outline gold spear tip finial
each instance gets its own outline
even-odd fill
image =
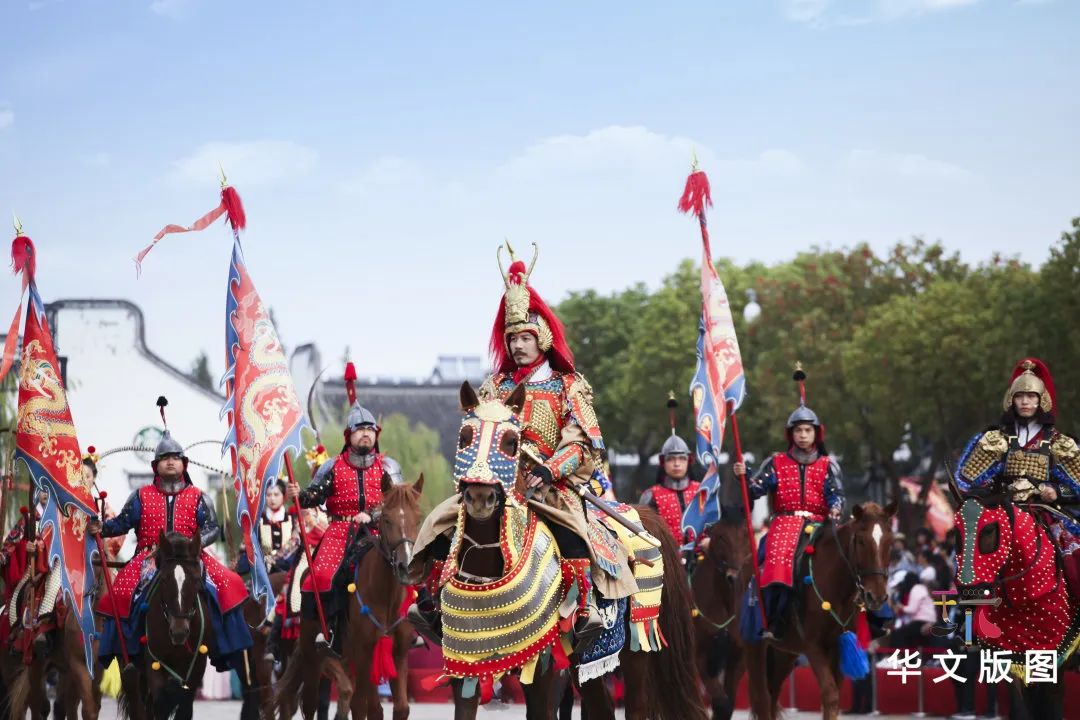
[[[806,374],[804,370],[801,362],[797,361],[794,364],[794,368],[793,379],[797,381],[805,380]]]
[[[512,247],[508,238],[504,236],[504,243],[509,253],[512,262],[516,261],[516,256],[515,252]]]
[[[21,222],[18,216],[13,212],[13,225],[15,232],[17,236],[21,236],[23,232],[23,227]]]
[[[225,188],[227,185],[227,178],[221,162],[219,160],[219,168],[220,180],[221,188]]]
[[[691,152],[692,154],[692,172],[697,172],[699,168],[698,155],[697,157],[696,148],[692,146]]]

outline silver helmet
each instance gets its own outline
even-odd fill
[[[381,429],[374,415],[357,401],[351,407],[347,417],[346,430],[350,433],[363,426],[368,426],[373,427],[377,432]]]
[[[660,456],[664,457],[680,455],[690,456],[690,450],[684,439],[672,433],[664,443],[660,452]]]
[[[167,455],[176,455],[186,460],[186,457],[183,446],[173,438],[170,431],[166,429],[163,434],[162,438],[156,447],[154,455],[154,461],[155,463],[163,457]]]
[[[808,423],[817,428],[821,427],[820,421],[817,415],[811,409],[804,405],[800,405],[789,416],[786,426],[789,430],[800,424]]]

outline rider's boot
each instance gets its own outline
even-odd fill
[[[580,655],[589,648],[605,628],[597,603],[597,595],[591,579],[591,569],[586,559],[578,573],[579,587],[582,598],[574,625],[575,642],[574,651]]]
[[[425,585],[418,589],[416,601],[408,608],[407,615],[409,621],[421,636],[438,646],[442,645],[442,636],[441,615]]]

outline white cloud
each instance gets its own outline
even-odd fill
[[[149,9],[154,13],[161,16],[177,19],[185,15],[191,4],[191,0],[154,0],[150,4]]]
[[[213,142],[202,145],[191,155],[175,162],[169,176],[170,181],[181,184],[192,183],[202,185],[219,174],[219,167],[224,169],[230,180],[244,185],[267,184],[307,173],[316,163],[318,155],[314,149],[289,141],[261,140],[241,143]]]
[[[864,24],[874,22],[887,22],[907,17],[978,4],[982,0],[784,0],[782,10],[785,17],[790,21],[820,26],[841,25],[847,26]],[[1019,0],[1023,2],[1031,0]]]
[[[364,194],[393,186],[416,185],[422,183],[425,179],[425,172],[414,161],[398,156],[384,156],[375,160],[356,175],[348,179],[341,185],[341,189],[345,194],[354,195]]]
[[[957,181],[965,181],[975,177],[974,173],[960,166],[947,162],[930,158],[924,155],[909,153],[895,153],[864,149],[857,149],[849,152],[844,162],[846,168],[854,173],[885,174],[909,178]]]
[[[9,109],[0,109],[0,130],[2,130],[13,125],[14,123],[14,112]]]

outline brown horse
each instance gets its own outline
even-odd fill
[[[461,406],[464,414],[455,466],[460,472],[467,468],[480,468],[499,482],[470,482],[458,471],[460,502],[465,508],[456,576],[465,583],[482,586],[498,582],[507,570],[500,545],[501,516],[507,511],[507,488],[516,493],[520,488],[517,463],[520,431],[518,412],[525,400],[525,385],[519,385],[506,400],[481,402],[467,381],[461,388]],[[656,652],[629,651],[629,640],[619,654],[626,690],[626,716],[628,720],[703,720],[707,717],[699,693],[690,620],[692,603],[677,544],[661,518],[649,508],[639,506],[636,510],[645,529],[660,540],[663,569],[659,627],[667,646]],[[524,684],[527,718],[551,719],[563,686],[556,682],[555,660],[537,662],[532,681]],[[590,720],[614,718],[614,707],[603,675],[578,684],[582,705]],[[468,690],[463,678],[451,681],[455,702],[455,720],[475,720],[481,692]],[[575,676],[580,659],[575,652],[569,657],[571,673]],[[634,630],[626,613],[626,638]],[[547,605],[539,604],[542,613]]]
[[[122,674],[122,687],[118,702],[121,715],[134,720],[175,717],[179,720],[191,720],[194,694],[201,685],[208,657],[200,648],[213,646],[214,637],[208,604],[203,592],[203,575],[200,557],[202,546],[199,534],[189,539],[181,534],[161,531],[155,556],[157,575],[146,595],[146,643],[141,654]]]
[[[749,560],[751,549],[745,524],[741,517],[724,514],[720,520],[706,529],[701,544],[701,549],[689,580],[694,602],[694,627],[696,638],[698,670],[710,700],[713,720],[727,720],[732,716],[738,682],[745,670],[742,642],[737,619],[742,593],[738,583],[740,570]]]
[[[411,646],[413,630],[401,611],[408,592],[408,569],[422,514],[419,503],[424,481],[422,474],[413,485],[395,485],[385,473],[382,480],[383,501],[378,519],[378,538],[363,534],[357,542],[374,546],[360,560],[348,590],[352,597],[344,604],[343,655],[340,659],[317,648],[315,638],[320,631],[318,620],[304,619],[301,624],[299,641],[280,681],[277,696],[278,709],[282,716],[294,708],[293,700],[299,693],[301,714],[305,718],[313,718],[316,710],[320,678],[324,675],[332,679],[338,688],[337,718],[346,718],[351,713],[354,720],[381,720],[383,712],[378,692],[379,678],[389,677],[392,695],[394,720],[405,720],[409,717],[407,652]]]
[[[833,720],[839,716],[839,688],[841,682],[839,648],[840,635],[851,628],[856,614],[866,608],[877,610],[887,599],[886,570],[892,541],[891,522],[898,506],[894,502],[883,508],[874,503],[865,503],[854,508],[851,521],[837,527],[827,522],[815,537],[813,554],[805,553],[798,559],[793,604],[787,613],[793,619],[780,639],[745,644],[744,651],[750,683],[750,696],[753,717],[763,720],[776,720],[779,716],[779,694],[799,655],[806,655],[820,687],[823,720]],[[740,587],[746,587],[752,572],[749,561],[740,576]],[[805,577],[812,578],[809,584],[797,581]]]

